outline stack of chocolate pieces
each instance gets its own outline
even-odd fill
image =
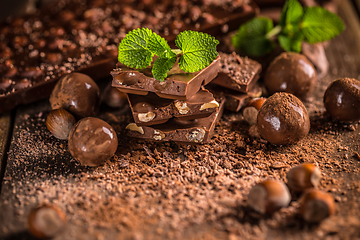
[[[198,72],[194,73],[184,73],[176,63],[163,82],[153,79],[151,69],[139,70],[130,69],[119,64],[111,73],[113,77],[112,86],[127,94],[128,100],[133,116],[134,122],[127,125],[129,136],[158,141],[172,141],[189,144],[204,143],[209,142],[217,122],[221,117],[225,101],[224,97],[215,98],[211,92],[203,87],[209,83],[217,76],[220,69],[220,57],[217,57],[209,66]]]
[[[259,79],[262,68],[260,63],[259,63],[246,57],[241,57],[234,52],[229,54],[219,52],[221,58],[220,62],[221,66],[218,75],[207,87],[211,91],[217,96],[221,97],[222,96],[226,98],[225,109],[235,112],[238,112],[248,101],[250,99],[254,97],[260,97],[262,93],[261,87],[257,83]]]

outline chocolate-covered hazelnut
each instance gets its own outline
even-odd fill
[[[270,64],[265,74],[264,79],[264,83],[270,94],[277,92],[286,92],[291,93],[300,98],[304,98],[310,94],[311,94],[314,89],[316,82],[317,78],[316,71],[314,67],[310,61],[303,55],[298,53],[293,53],[287,52],[283,53],[274,59]]]
[[[303,103],[295,96],[289,93],[278,92],[269,97],[260,109],[257,118],[257,122],[258,130],[262,138],[263,138],[273,144],[282,145],[294,143],[307,135],[310,128],[310,123],[308,113]]]
[[[78,118],[97,115],[96,114],[99,108],[100,102],[100,92],[98,87],[96,83],[88,76],[84,74],[78,73],[72,73],[62,77],[55,86],[50,96],[50,102],[52,109],[62,108],[68,111]]]
[[[117,136],[115,131],[109,124],[102,120],[97,118],[91,117],[80,119],[80,121],[74,126],[69,135],[68,147],[70,152],[73,157],[83,165],[90,166],[97,166],[102,165],[105,161],[109,159],[115,154],[118,144]]]
[[[360,81],[352,78],[342,78],[336,80],[330,84],[326,91],[324,95],[324,104],[327,111],[334,119],[341,121],[355,121],[360,120]]]

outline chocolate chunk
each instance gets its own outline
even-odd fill
[[[221,59],[220,61],[221,65],[220,70],[218,76],[211,82],[213,83],[227,88],[246,93],[255,85],[259,78],[259,75],[261,71],[261,65],[257,62],[246,57],[242,57],[238,56],[234,51],[232,54],[220,53]]]
[[[239,24],[255,16],[258,11],[256,4],[241,1],[234,4],[221,1],[213,1],[209,4],[204,4],[200,1],[188,1],[184,6],[182,1],[155,1],[150,4],[146,4],[141,1],[115,1],[98,1],[102,4],[91,4],[95,1],[57,1],[49,6],[37,11],[33,14],[17,18],[10,18],[0,24],[0,65],[10,59],[13,63],[13,68],[19,71],[15,74],[9,73],[7,78],[14,82],[17,81],[25,68],[36,66],[43,72],[40,76],[28,78],[29,84],[27,88],[7,88],[2,90],[0,97],[0,113],[11,109],[20,104],[27,104],[48,97],[57,80],[64,75],[73,72],[82,72],[97,80],[107,77],[115,65],[117,58],[117,45],[127,32],[137,27],[149,27],[167,39],[170,45],[174,45],[175,33],[185,30],[195,30],[215,35],[221,34],[224,26],[230,31],[238,28]],[[185,22],[185,15],[196,6],[200,7],[202,14],[189,22]],[[3,68],[1,74],[6,73]]]
[[[140,95],[128,94],[129,105],[130,105],[135,123],[139,126],[147,126],[164,123],[173,117],[183,120],[191,120],[210,116],[214,112],[218,109],[219,105],[218,103],[210,92],[204,89],[205,90],[201,90],[192,97],[186,101],[166,99],[161,98],[154,93],[150,93],[145,96]]]
[[[259,85],[255,85],[248,93],[244,93],[240,92],[230,89],[219,86],[212,83],[210,83],[207,87],[211,93],[212,92],[216,97],[225,97],[226,99],[225,105],[224,107],[225,109],[233,112],[237,112],[241,110],[244,105],[253,97],[259,97],[262,95],[262,91],[260,86]]]
[[[221,117],[225,100],[219,100],[220,105],[217,111],[212,113],[209,117],[192,120],[181,120],[177,118],[173,118],[166,122],[166,123],[150,127],[151,126],[138,126],[134,123],[130,123],[127,127],[129,136],[145,139],[160,141],[173,141],[181,143],[192,144],[196,144],[205,143],[209,142],[214,130],[216,124]]]
[[[216,77],[219,70],[220,57],[218,56],[209,66],[198,72],[194,73],[185,73],[179,68],[177,63],[175,63],[173,69],[168,73],[168,77],[162,82],[159,81],[152,77],[151,72],[146,70],[144,71],[140,71],[124,67],[117,68],[110,73],[113,77],[112,86],[117,88],[120,91],[132,94],[142,95],[146,95],[150,92],[154,92],[160,97],[170,99],[184,100],[189,99],[199,91],[200,87],[207,84]]]

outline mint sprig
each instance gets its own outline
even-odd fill
[[[180,33],[175,40],[175,44],[180,49],[171,49],[166,40],[149,29],[145,28],[131,30],[120,43],[119,46],[119,51],[118,60],[127,66],[138,69],[142,69],[148,67],[153,63],[152,71],[153,77],[158,80],[163,81],[169,72],[178,59],[179,67],[185,72],[196,72],[208,66],[217,56],[216,47],[220,42],[208,34],[194,31],[185,31]],[[157,56],[156,60],[153,62],[153,56]]]
[[[281,16],[278,25],[274,27],[271,19],[262,17],[255,18],[240,26],[237,34],[232,37],[232,44],[238,49],[248,55],[253,56],[260,56],[269,53],[276,45],[276,38],[282,48],[287,51],[297,52],[301,52],[301,42],[305,41],[309,43],[315,43],[329,40],[340,34],[345,28],[343,21],[335,14],[321,7],[307,7],[303,8],[301,4],[296,0],[287,0],[283,8]]]

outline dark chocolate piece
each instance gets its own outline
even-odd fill
[[[140,95],[128,94],[129,105],[130,105],[135,123],[139,126],[147,126],[164,123],[173,117],[183,120],[191,120],[210,116],[219,106],[219,104],[210,92],[204,89],[205,90],[201,90],[192,97],[186,101],[166,99],[161,98],[154,93],[150,93],[145,96]]]
[[[222,96],[226,98],[225,106],[224,107],[225,109],[233,112],[237,112],[241,110],[243,106],[245,106],[250,99],[254,97],[259,97],[262,95],[262,91],[260,86],[259,85],[255,85],[248,93],[244,93],[229,89],[210,83],[207,87],[211,93],[212,92],[216,97],[220,97]]]
[[[211,114],[209,117],[186,121],[175,118],[173,118],[166,122],[166,123],[150,127],[151,126],[138,126],[134,123],[131,123],[125,128],[129,130],[128,134],[133,137],[152,140],[161,141],[172,141],[189,144],[194,144],[207,143],[210,139],[213,133],[216,124],[222,115],[225,99],[220,99],[220,105],[217,111]]]
[[[112,86],[118,88],[118,90],[123,92],[140,95],[146,95],[150,92],[154,92],[161,98],[184,100],[189,99],[198,92],[201,87],[207,84],[215,78],[220,68],[220,57],[218,56],[209,66],[196,73],[185,73],[179,68],[177,63],[175,63],[173,69],[168,73],[168,77],[162,82],[159,81],[152,77],[152,75],[149,69],[142,71],[132,69],[125,67],[118,68],[110,73],[113,77]]]
[[[207,1],[206,3],[189,1],[184,5],[184,1],[151,1],[151,3],[143,1],[100,1],[61,1],[45,9],[38,11],[34,14],[19,18],[8,18],[0,24],[0,79],[7,78],[1,81],[0,96],[0,113],[11,109],[20,104],[27,104],[48,97],[57,80],[63,75],[74,71],[84,73],[96,80],[109,76],[109,72],[113,69],[117,59],[117,47],[119,42],[130,30],[140,27],[148,27],[166,38],[170,43],[174,41],[175,34],[185,29],[201,31],[215,36],[225,30],[234,30],[243,22],[253,17],[259,10],[255,4],[246,2],[239,3],[235,5],[220,1]],[[201,14],[197,17],[189,11],[196,6],[201,9]]]
[[[261,71],[261,65],[257,62],[246,57],[242,57],[238,56],[234,51],[232,54],[220,53],[221,59],[220,61],[221,65],[218,75],[212,82],[213,83],[227,88],[246,93],[247,92],[254,87],[259,78],[259,75]]]

